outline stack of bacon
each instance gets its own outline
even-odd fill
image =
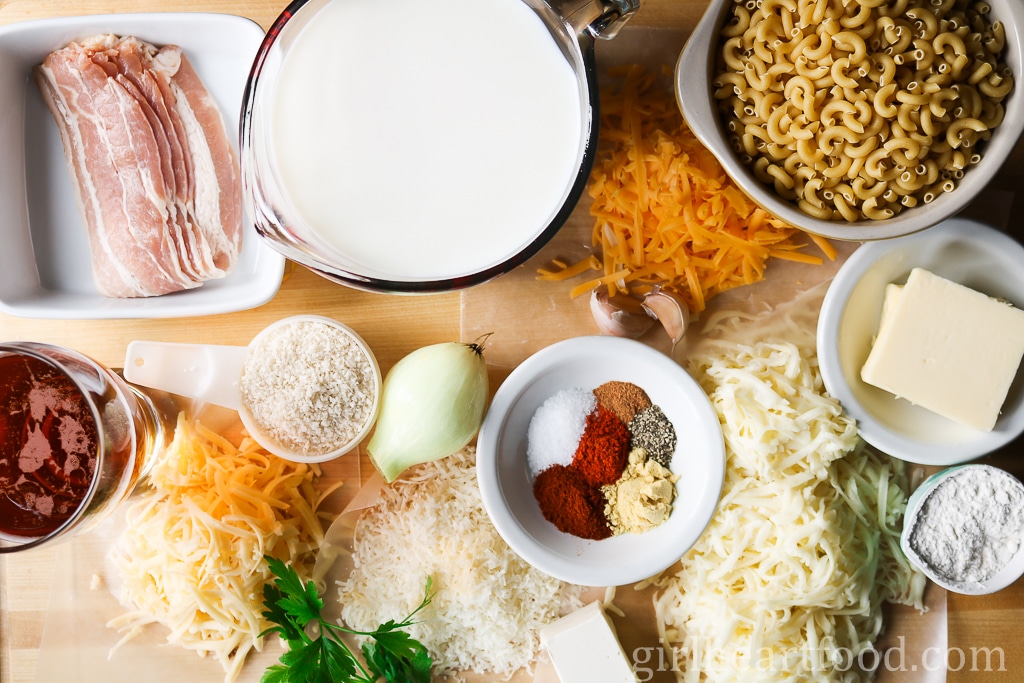
[[[58,125],[81,212],[88,228],[94,280],[100,293],[113,297],[146,297],[194,288],[211,279],[224,277],[236,263],[241,243],[241,187],[238,160],[216,104],[178,46],[157,47],[133,37],[99,35],[74,43],[49,55],[35,71],[37,83]]]

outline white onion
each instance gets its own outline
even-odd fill
[[[388,373],[383,382],[380,413],[375,431],[368,445],[370,460],[389,483],[412,465],[430,461],[455,453],[468,444],[478,431],[483,419],[488,395],[488,380],[481,344],[447,342],[423,347],[402,358]]]

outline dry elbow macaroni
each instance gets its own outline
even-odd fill
[[[1001,58],[1006,39],[1003,24],[988,20],[989,5],[978,0],[736,0],[723,30],[713,87],[734,150],[752,169],[757,179],[813,217],[847,222],[884,219],[952,190],[966,168],[981,159],[976,149],[1004,119],[1004,100],[1013,86],[1013,75]]]

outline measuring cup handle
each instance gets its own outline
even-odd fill
[[[593,38],[612,39],[639,9],[641,0],[547,0],[547,4],[564,18],[578,35],[586,34]]]
[[[248,350],[245,346],[210,345],[144,341],[133,341],[128,345],[124,367],[124,377],[130,383],[171,393],[235,410],[241,408],[240,381]]]

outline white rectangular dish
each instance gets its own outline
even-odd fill
[[[210,13],[142,13],[72,17],[23,22],[0,28],[0,173],[0,206],[3,210],[2,245],[0,252],[0,311],[21,317],[73,319],[158,318],[210,315],[253,308],[273,298],[280,285],[285,259],[259,239],[248,216],[244,216],[243,246],[235,269],[224,279],[210,281],[196,289],[150,298],[120,299],[101,296],[93,285],[87,231],[78,210],[57,127],[34,82],[32,70],[49,53],[74,40],[100,33],[132,35],[157,45],[176,44],[182,48],[221,110],[229,135],[237,146],[238,121],[246,78],[265,31],[248,18]]]

